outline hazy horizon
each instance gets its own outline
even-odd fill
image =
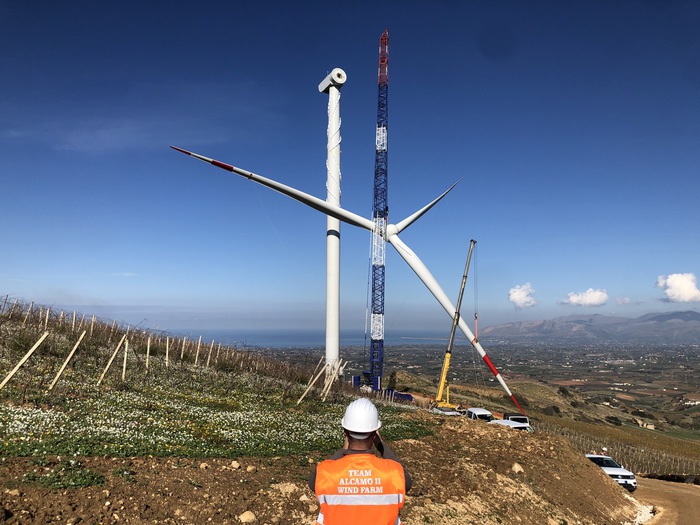
[[[325,321],[326,216],[284,196],[170,149],[170,144],[246,169],[323,199],[326,195],[327,97],[317,86],[335,66],[348,74],[340,95],[342,207],[364,217],[371,217],[376,136],[378,43],[383,30],[389,30],[388,199],[391,223],[398,223],[460,181],[441,202],[399,235],[455,302],[471,238],[477,241],[461,313],[471,326],[476,311],[483,326],[585,313],[628,316],[700,306],[700,231],[697,227],[700,154],[700,2],[689,0],[666,2],[442,2],[360,1],[341,6],[320,2],[207,2],[205,7],[177,0],[166,4],[145,2],[132,10],[118,3],[0,2],[0,61],[6,74],[0,84],[0,178],[6,227],[0,229],[0,293],[48,304],[93,305],[110,310],[112,317],[174,330],[194,316],[204,325],[318,327]],[[449,331],[450,319],[391,246],[386,247],[385,332],[414,327]],[[370,262],[370,233],[343,223],[340,233],[341,326],[364,327]]]

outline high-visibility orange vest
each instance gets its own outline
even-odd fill
[[[400,525],[399,512],[405,501],[405,479],[403,466],[394,460],[380,458],[372,454],[348,454],[337,460],[325,460],[318,465],[316,473],[315,493],[320,505],[320,512],[316,525],[356,525],[361,524],[384,525]]]

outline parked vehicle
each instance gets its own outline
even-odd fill
[[[494,419],[490,421],[489,420],[489,424],[493,424],[502,426],[512,428],[516,430],[523,430],[529,432],[534,432],[533,428],[528,424],[516,421],[504,419]]]
[[[468,408],[467,410],[466,417],[470,419],[477,420],[483,420],[488,422],[493,420],[494,418],[491,412],[483,408],[477,408]]]
[[[461,416],[465,414],[457,410],[458,409],[447,407],[442,407],[436,406],[431,409],[431,412],[441,415],[452,416]]]
[[[520,413],[504,413],[503,415],[503,419],[505,420],[509,420],[518,422],[530,425],[530,422],[528,416],[526,416]]]
[[[608,456],[593,454],[586,454],[586,457],[602,468],[611,478],[630,492],[634,492],[637,487],[637,483],[635,475],[631,472],[625,469],[610,457]]]

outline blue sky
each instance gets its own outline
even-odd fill
[[[698,203],[700,180],[700,4],[692,1],[485,2],[354,2],[352,8],[325,2],[49,2],[1,0],[0,11],[0,175],[3,224],[0,228],[0,294],[162,329],[201,328],[323,328],[325,312],[325,216],[265,188],[170,150],[171,144],[229,163],[325,198],[327,97],[316,90],[319,83],[335,66],[345,69],[348,79],[342,90],[342,206],[366,217],[371,215],[377,92],[378,38],[389,28],[389,221],[397,223],[461,179],[459,184],[437,207],[401,234],[455,302],[471,237],[478,241],[461,314],[470,318],[477,309],[481,326],[574,314],[639,315],[650,312],[700,308],[700,236]],[[448,333],[451,321],[401,259],[388,246],[385,308],[387,333],[416,328]],[[344,225],[341,231],[341,324],[346,329],[364,329],[369,269],[369,233]]]

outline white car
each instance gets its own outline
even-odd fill
[[[609,456],[590,454],[586,454],[586,457],[604,470],[606,474],[619,484],[631,492],[635,491],[637,487],[637,483],[635,474],[625,469],[610,457]]]
[[[519,430],[524,430],[528,432],[534,432],[533,428],[528,424],[517,421],[509,420],[505,420],[495,419],[490,421],[489,420],[489,424],[494,424]]]
[[[491,412],[483,408],[468,408],[467,410],[466,417],[470,419],[476,420],[493,421],[494,417]]]

